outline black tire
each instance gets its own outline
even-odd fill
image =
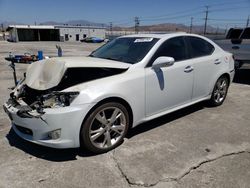
[[[98,154],[107,152],[115,148],[121,144],[128,130],[129,124],[129,115],[128,111],[125,106],[119,103],[115,102],[108,102],[97,107],[88,115],[87,119],[83,122],[81,131],[80,135],[81,141],[81,146],[94,153]],[[112,124],[112,118],[115,113],[116,109],[120,114],[115,116],[116,120]],[[122,134],[118,135],[118,129],[115,131],[111,129],[122,127]],[[106,146],[105,144],[105,140],[110,140],[110,142],[106,141]],[[114,125],[119,123],[121,125]],[[100,122],[106,122],[105,124]],[[94,131],[93,128],[97,128]],[[95,135],[90,134],[95,133]],[[97,135],[97,138],[94,137]],[[113,112],[110,111],[114,110]],[[117,136],[117,140],[116,137],[114,137]],[[101,121],[100,120],[101,116]],[[101,134],[99,135],[96,134]]]
[[[235,60],[235,70],[237,70],[241,68],[243,64],[243,62],[238,60]]]
[[[209,105],[212,106],[218,106],[222,105],[227,95],[229,85],[229,81],[227,77],[225,76],[221,76],[216,82],[213,90],[212,95],[209,101]],[[221,86],[222,86],[223,81],[226,85],[222,88],[218,87]],[[219,95],[218,93],[219,91]]]

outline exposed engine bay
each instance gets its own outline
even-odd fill
[[[44,113],[44,109],[47,108],[62,107],[69,106],[70,104],[79,93],[78,91],[68,92],[63,92],[64,89],[86,82],[122,73],[128,69],[110,68],[103,68],[99,67],[97,68],[93,67],[89,68],[83,67],[73,67],[71,68],[67,68],[64,73],[58,85],[47,89],[41,90],[35,89],[30,87],[26,82],[25,78],[20,82],[10,95],[9,103],[15,106],[19,110],[17,114],[20,116],[29,118],[30,117],[35,117],[29,112],[36,111],[36,117],[40,117]],[[27,104],[25,105],[20,104],[20,100]]]

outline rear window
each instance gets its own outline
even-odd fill
[[[214,52],[214,46],[205,40],[197,37],[188,37],[188,39],[191,49],[192,58],[205,56],[210,55]]]
[[[249,28],[245,28],[241,36],[241,39],[250,39],[250,26]]]

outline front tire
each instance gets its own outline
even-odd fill
[[[85,121],[82,126],[81,135],[81,142],[84,147],[89,150],[95,153],[104,153],[113,149],[122,143],[123,139],[127,132],[129,125],[129,114],[126,108],[122,104],[115,102],[109,102],[99,106],[92,111]]]
[[[228,90],[229,85],[229,81],[227,77],[223,76],[221,77],[216,81],[211,98],[210,97],[209,104],[212,106],[218,106],[222,105],[226,97]]]

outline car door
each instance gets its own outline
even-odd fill
[[[189,48],[191,56],[193,62],[194,74],[194,76],[193,97],[192,95],[193,100],[197,100],[204,97],[208,96],[208,95],[211,90],[210,86],[211,84],[211,80],[214,80],[214,77],[217,76],[217,73],[220,69],[221,64],[222,60],[220,56],[221,55],[217,55],[213,54],[215,47],[207,41],[201,38],[193,36],[187,36],[185,38],[189,46]]]
[[[145,90],[146,116],[150,116],[186,103],[190,102],[192,97],[193,79],[193,72],[192,61],[190,61],[189,56],[187,52],[187,47],[183,37],[175,37],[165,41],[159,48],[154,55],[148,65],[145,69]],[[172,57],[176,60],[172,66],[158,68],[156,69],[152,67],[154,60],[162,56]]]

